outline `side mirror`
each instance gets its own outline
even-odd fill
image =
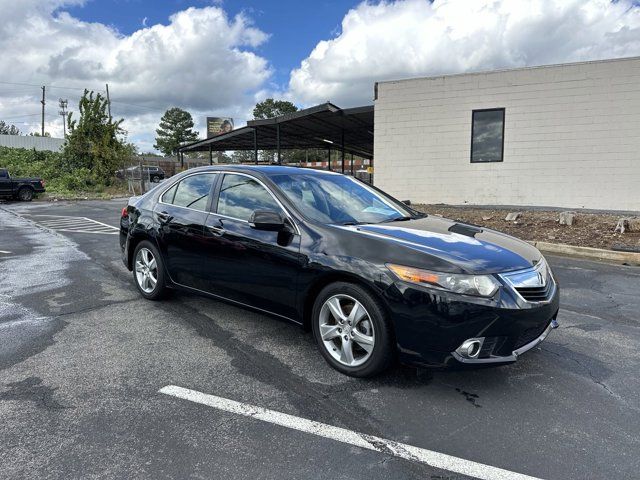
[[[401,202],[406,205],[409,206],[411,205],[411,201],[409,200],[402,200]]]
[[[279,212],[271,210],[257,210],[253,211],[249,220],[249,225],[253,228],[258,230],[273,231],[280,231],[285,229],[285,221],[283,217]]]

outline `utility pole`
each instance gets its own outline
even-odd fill
[[[59,105],[60,109],[59,113],[62,117],[63,121],[63,138],[66,138],[66,127],[67,111],[66,111],[68,103],[68,101],[69,100],[60,98],[59,101]]]
[[[110,121],[112,120],[111,111],[111,104],[110,102],[109,87],[107,82],[106,87],[106,94],[108,110],[109,119]]]
[[[44,138],[45,134],[45,94],[46,88],[47,87],[43,86],[41,87],[42,91],[42,98],[41,102],[42,106],[41,129],[41,134]]]

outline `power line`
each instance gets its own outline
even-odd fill
[[[38,87],[42,87],[42,85],[32,84],[28,83],[12,82],[6,82],[0,81],[0,84],[10,85],[25,86]],[[82,91],[86,89],[85,87],[68,87],[49,85],[45,85],[48,87],[52,89],[78,90]],[[93,91],[104,91],[102,90],[96,89]]]
[[[106,89],[90,89],[83,87],[67,87],[52,85],[44,85],[49,89],[58,89],[80,91],[88,90],[103,93],[107,93],[108,88]],[[153,107],[144,105],[136,104],[114,100],[109,100],[110,103],[116,103],[128,106],[152,110],[157,110],[162,107]],[[32,84],[28,83],[14,82],[8,82],[0,81],[0,84],[9,85],[14,85],[32,87],[37,87],[42,88],[42,85]]]
[[[20,95],[24,94],[25,95],[33,93],[35,91],[34,88],[21,87],[19,88],[15,88],[8,90],[0,90],[0,95],[4,96],[13,95]]]
[[[39,113],[35,113],[37,114],[29,114],[19,115],[7,117],[2,117],[3,120],[17,119],[36,116],[42,115]]]
[[[158,107],[152,107],[135,104],[133,104],[125,102],[113,100],[111,100],[111,103],[116,103],[129,106],[147,109],[154,110],[158,110]]]

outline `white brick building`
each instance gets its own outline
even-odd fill
[[[623,59],[382,82],[376,85],[374,154],[375,164],[375,184],[398,198],[424,203],[542,206],[640,211],[640,58]],[[472,142],[472,123],[475,135]]]

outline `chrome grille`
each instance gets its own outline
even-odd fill
[[[505,273],[500,275],[517,293],[522,299],[528,302],[543,302],[548,301],[551,297],[555,288],[555,284],[549,268],[544,259],[541,259],[538,264],[531,268],[514,272]]]
[[[526,287],[516,288],[516,291],[526,300],[531,302],[535,302],[544,301],[548,299],[551,288],[551,283],[547,281],[547,285],[542,287]]]

